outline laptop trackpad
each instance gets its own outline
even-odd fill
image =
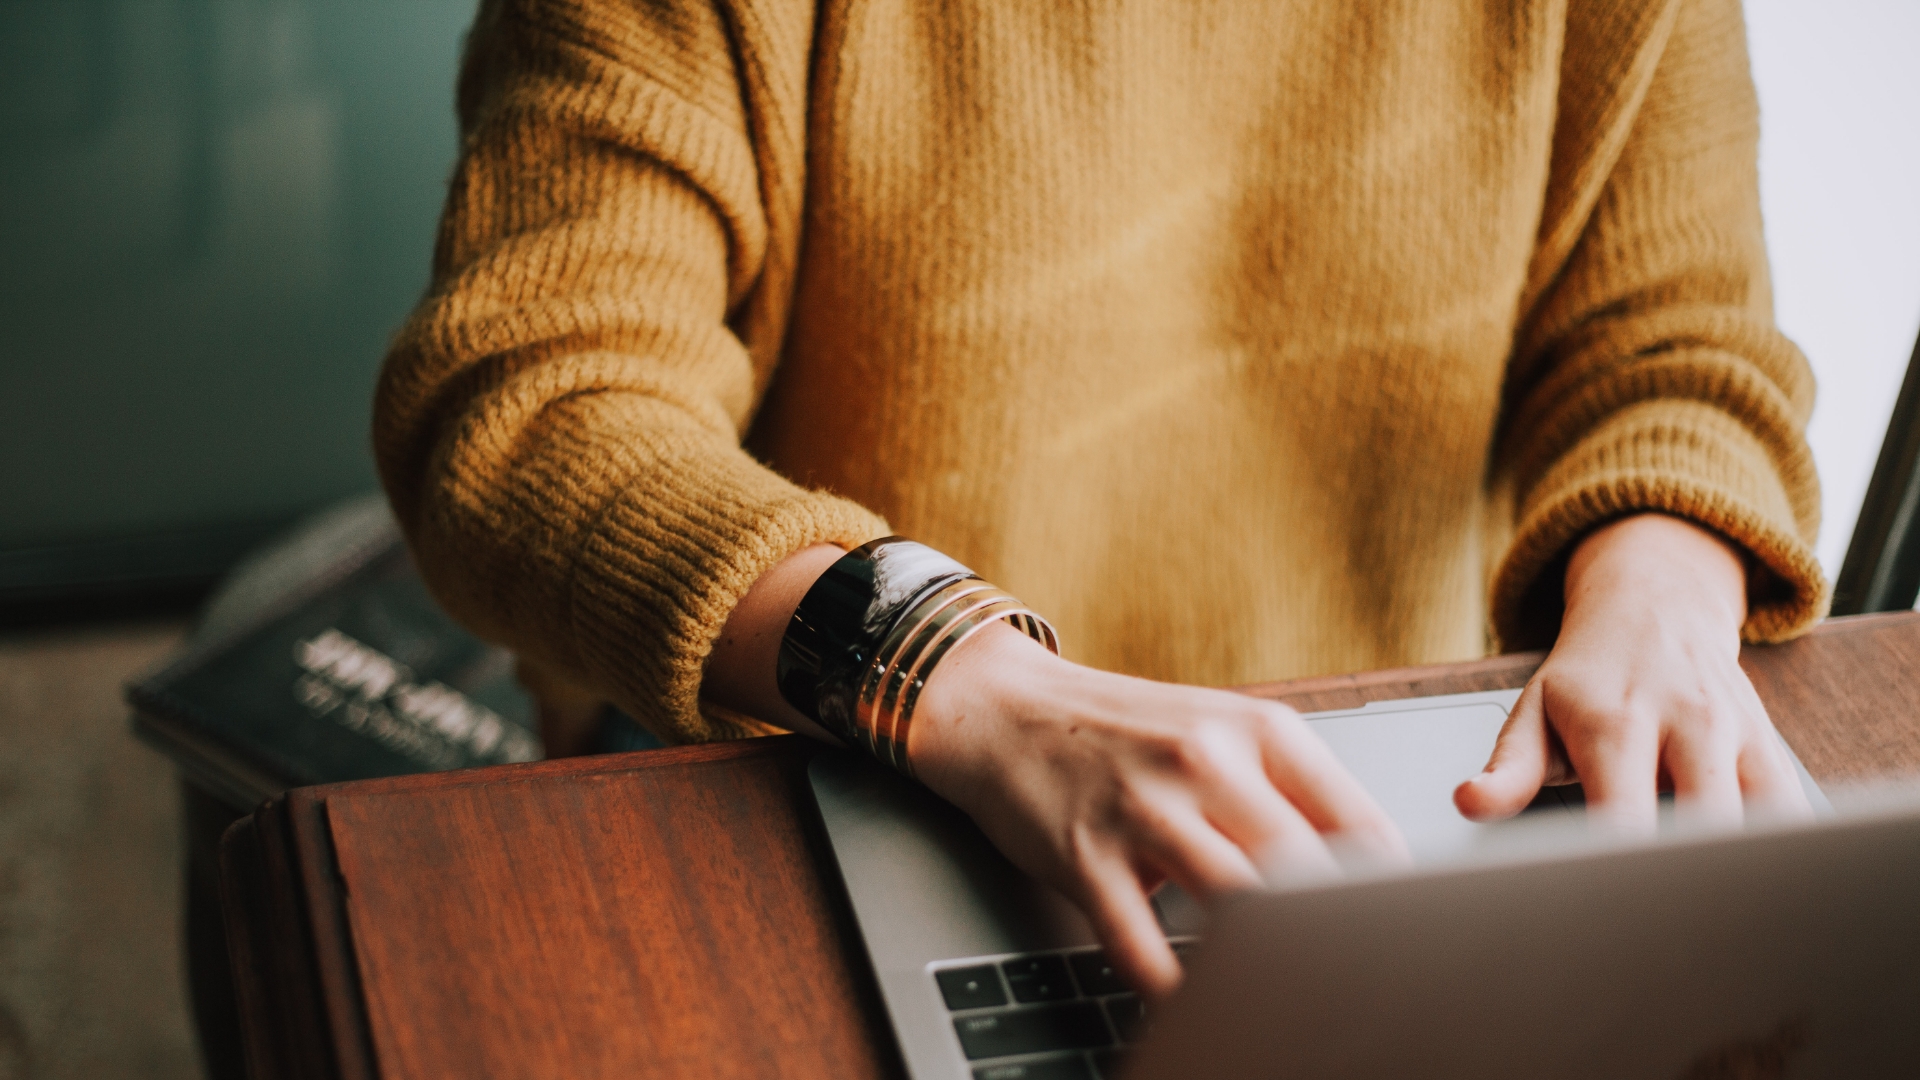
[[[1307,721],[1402,830],[1418,865],[1448,860],[1494,840],[1498,825],[1478,825],[1459,814],[1452,801],[1454,788],[1484,768],[1519,690],[1377,703],[1362,709],[1336,713],[1309,714]],[[1528,809],[1580,808],[1584,801],[1579,784],[1545,788]],[[1785,741],[1809,800],[1819,814],[1831,812],[1830,804]]]
[[[1502,703],[1484,701],[1449,706],[1359,710],[1351,713],[1310,717],[1308,722],[1402,830],[1418,863],[1446,859],[1471,849],[1486,828],[1461,816],[1451,800],[1455,786],[1483,769],[1508,714]]]

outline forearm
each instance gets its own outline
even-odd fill
[[[585,698],[612,702],[671,741],[702,741],[761,732],[699,707],[703,662],[740,597],[784,554],[815,544],[854,545],[887,532],[885,523],[853,502],[796,486],[739,446],[784,332],[799,187],[763,181],[762,167],[786,177],[805,154],[804,140],[755,141],[763,119],[772,131],[802,130],[806,96],[762,94],[762,79],[801,86],[812,53],[807,19],[729,27],[718,8],[700,1],[594,5],[590,20],[570,6],[487,2],[470,36],[461,84],[462,143],[436,247],[433,288],[391,346],[375,404],[375,460],[422,572],[442,605],[483,636],[505,645]],[[557,725],[556,745],[579,745],[590,711]],[[777,97],[786,113],[749,118],[744,105]]]
[[[1605,177],[1590,211],[1542,225],[1569,245],[1536,253],[1540,290],[1520,318],[1506,383],[1507,413],[1492,469],[1497,487],[1511,485],[1516,526],[1491,582],[1492,623],[1504,649],[1547,646],[1558,625],[1559,566],[1574,545],[1626,513],[1656,510],[1698,522],[1750,553],[1757,578],[1742,631],[1749,641],[1776,640],[1802,631],[1822,614],[1824,583],[1812,546],[1820,503],[1812,460],[1802,435],[1815,393],[1811,372],[1798,350],[1774,325],[1754,166],[1756,112],[1738,4],[1730,0],[1693,0],[1680,6],[1662,56],[1647,78],[1640,109],[1618,111],[1617,159],[1585,158],[1593,178]],[[1562,86],[1573,101],[1630,90],[1630,79]],[[1569,145],[1600,147],[1600,131],[1567,131]],[[1602,4],[1580,16],[1591,21],[1615,13]]]
[[[783,559],[758,578],[728,618],[706,663],[700,696],[718,705],[787,729],[829,741],[839,740],[791,705],[779,691],[776,677],[778,653],[795,610],[812,585],[846,552],[832,544],[811,545]],[[940,678],[930,680],[910,749],[919,770],[940,769],[941,760],[953,755],[959,718],[979,711],[979,696],[989,691],[994,658],[1010,650],[1017,654],[1035,653],[1022,658],[1058,668],[1080,669],[1057,660],[1022,633],[1005,624],[993,624],[947,655],[939,668]]]
[[[846,552],[830,544],[814,544],[790,555],[761,575],[729,616],[707,660],[700,695],[721,706],[785,728],[831,741],[833,737],[787,702],[778,690],[776,679],[777,660],[781,642],[796,607],[817,579]]]
[[[705,666],[700,696],[718,705],[788,729],[829,741],[839,740],[791,705],[779,691],[776,679],[778,652],[795,610],[812,585],[846,552],[834,545],[812,545],[788,556],[759,577],[728,618]],[[936,678],[930,678],[909,748],[919,773],[942,773],[947,758],[961,756],[974,731],[961,732],[963,717],[998,706],[986,700],[994,693],[995,667],[1003,674],[1021,666],[1019,682],[1032,681],[1026,665],[1037,664],[1048,669],[1094,673],[1059,660],[1009,625],[997,623],[983,629],[943,659]],[[995,663],[995,657],[1018,656],[1023,665]]]

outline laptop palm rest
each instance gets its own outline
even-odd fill
[[[862,931],[874,956],[895,952],[924,953],[924,961],[990,953],[1016,952],[1093,942],[1092,931],[1076,908],[1061,895],[1018,870],[999,853],[966,815],[914,783],[851,754],[831,751],[815,757],[808,771],[827,822],[837,858],[850,889],[859,889],[855,910],[894,913],[894,917],[862,921]]]
[[[966,815],[919,786],[851,752],[822,752],[809,765],[810,782],[911,1076],[921,1079],[968,1075],[944,1005],[928,969],[934,963],[1096,944],[1094,933],[1076,908],[1059,893],[1027,876],[1006,860]],[[1498,828],[1467,822],[1452,807],[1452,788],[1482,768],[1518,691],[1506,690],[1374,704],[1360,709],[1310,715],[1309,721],[1406,834],[1418,863],[1441,862],[1463,855],[1493,837]],[[1170,935],[1198,935],[1204,916],[1196,903],[1170,886],[1154,897],[1164,927]],[[1561,789],[1549,789],[1535,805],[1559,805]],[[1802,769],[1803,781],[1820,808],[1826,803]]]
[[[1000,854],[966,815],[924,789],[858,755],[824,751],[809,764],[809,778],[885,1002],[913,1077],[965,1076],[946,1010],[928,970],[931,964],[966,957],[994,956],[1096,944],[1091,927],[1068,899],[1017,869]],[[1356,710],[1336,716],[1366,716],[1367,723],[1349,722],[1326,734],[1368,787],[1387,778],[1368,775],[1370,762],[1389,764],[1405,757],[1374,721],[1380,714]],[[1454,782],[1478,769],[1516,691],[1432,699],[1422,704],[1468,711],[1477,727],[1470,755],[1480,755]],[[1196,903],[1170,886],[1154,897],[1164,929],[1173,936],[1199,934],[1204,915]],[[1411,807],[1388,806],[1393,815],[1431,803],[1442,779],[1421,784]],[[1426,776],[1458,773],[1451,758],[1425,755]],[[1445,713],[1426,707],[1418,722],[1430,724],[1445,720]]]

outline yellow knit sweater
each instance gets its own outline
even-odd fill
[[[617,702],[670,738],[706,739],[751,729],[698,705],[702,665],[729,611],[761,572],[800,547],[900,532],[947,551],[1053,619],[1071,659],[1146,676],[1214,685],[1457,658],[1552,639],[1560,559],[1595,524],[1638,508],[1669,510],[1719,530],[1753,556],[1752,639],[1792,635],[1823,613],[1815,477],[1802,432],[1814,391],[1804,358],[1774,329],[1755,182],[1756,114],[1737,0],[1380,0],[872,3],[849,0],[497,0],[482,7],[459,91],[465,142],[439,238],[432,291],[395,342],[379,388],[375,435],[382,475],[428,580],[447,606],[482,632]]]

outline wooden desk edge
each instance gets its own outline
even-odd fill
[[[246,1038],[249,1073],[259,1080],[275,1077],[374,1080],[379,1076],[354,962],[348,922],[326,823],[326,800],[334,792],[350,786],[358,794],[525,782],[776,756],[799,770],[817,745],[803,736],[786,736],[381,779],[297,789],[269,802],[230,828],[222,843],[223,901]],[[1536,651],[1471,661],[1257,684],[1238,689],[1248,694],[1282,701],[1306,711],[1354,708],[1371,701],[1522,686],[1545,657]],[[1823,639],[1920,619],[1913,611],[1830,619],[1812,632]],[[1743,664],[1766,663],[1767,648],[1743,653]]]
[[[255,813],[232,824],[222,839],[222,901],[242,1023],[248,1075],[255,1078],[329,1078],[341,1075],[332,1042],[317,1019],[327,1014],[307,906],[297,883],[299,875],[286,829],[286,797],[264,803]]]

